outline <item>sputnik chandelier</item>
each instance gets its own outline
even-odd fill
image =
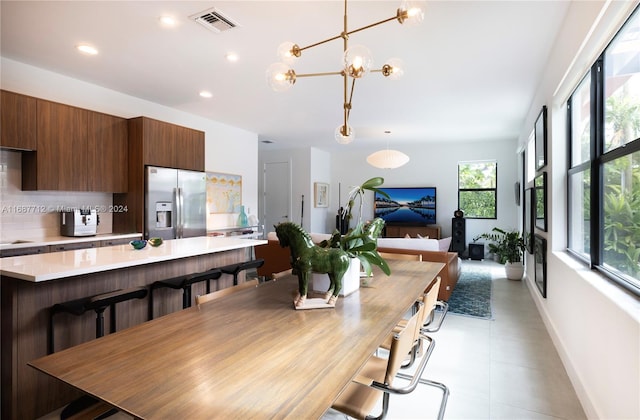
[[[282,61],[271,65],[267,71],[267,80],[272,89],[276,91],[285,91],[292,87],[298,78],[334,75],[343,76],[343,123],[338,126],[335,131],[335,138],[338,143],[345,144],[351,143],[355,137],[355,132],[349,125],[349,116],[352,106],[352,100],[356,80],[363,77],[369,72],[379,73],[392,80],[400,78],[403,74],[402,63],[399,59],[390,59],[379,69],[371,69],[373,62],[369,49],[362,45],[348,46],[349,35],[392,21],[397,20],[400,24],[411,23],[421,23],[424,17],[424,12],[418,7],[411,6],[408,1],[403,1],[397,10],[395,16],[349,31],[347,15],[347,0],[344,0],[344,31],[338,35],[310,45],[302,47],[291,42],[285,42],[278,47],[278,55]],[[298,74],[289,65],[301,56],[303,51],[338,39],[343,39],[343,67],[340,71],[302,74]],[[349,78],[351,78],[351,85],[349,88]]]

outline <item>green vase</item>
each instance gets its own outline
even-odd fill
[[[240,207],[240,212],[238,218],[237,225],[241,227],[245,227],[248,226],[248,219],[244,209],[244,207],[242,204]]]

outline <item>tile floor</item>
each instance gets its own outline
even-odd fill
[[[492,261],[478,261],[464,260],[462,266],[490,268],[493,277],[492,308],[493,319],[487,320],[452,314],[448,314],[440,331],[433,334],[436,346],[423,376],[447,385],[451,389],[444,419],[558,419],[577,420],[586,418],[564,368],[539,315],[525,282],[507,280],[504,276],[504,267]],[[441,392],[435,388],[420,385],[412,394],[391,396],[388,419],[433,419],[437,417]],[[322,420],[330,420],[344,418],[341,413],[329,411]]]
[[[538,420],[547,419],[581,420],[586,418],[563,366],[538,313],[525,282],[507,280],[504,276],[504,267],[491,261],[478,261],[464,260],[463,266],[471,267],[476,266],[491,270],[493,279],[492,300],[493,319],[487,320],[452,314],[447,315],[441,330],[433,335],[436,346],[425,372],[424,377],[446,384],[451,389],[444,419],[504,419],[515,420],[534,419]],[[412,394],[391,396],[388,419],[433,419],[437,417],[441,391],[435,388],[420,385]],[[321,420],[345,419],[344,415],[330,409]],[[120,413],[109,419],[131,419]],[[42,418],[47,420],[56,418],[56,412]]]

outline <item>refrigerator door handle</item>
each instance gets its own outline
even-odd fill
[[[174,197],[176,209],[176,219],[175,224],[176,238],[182,238],[182,233],[181,229],[182,227],[181,222],[182,218],[181,213],[182,213],[181,200],[180,201],[181,196],[181,192],[179,186],[174,189]]]
[[[179,196],[179,200],[180,212],[179,217],[180,217],[179,221],[180,229],[180,238],[184,238],[184,229],[185,217],[184,196],[184,192],[181,186],[178,188]]]

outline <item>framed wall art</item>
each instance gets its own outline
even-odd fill
[[[535,227],[543,231],[547,231],[547,185],[546,172],[542,172],[534,178],[534,200],[533,207],[534,205]]]
[[[546,270],[547,266],[546,261],[546,250],[547,246],[546,239],[541,236],[536,234],[534,238],[535,244],[534,243],[535,269],[535,283],[541,294],[545,299],[547,296],[547,289]]]
[[[534,128],[535,146],[535,166],[536,170],[542,169],[547,163],[547,107],[543,105],[541,112],[536,120]]]
[[[329,203],[329,184],[327,183],[316,182],[314,185],[314,207],[328,207]]]
[[[532,254],[534,253],[534,247],[533,232],[534,228],[533,223],[533,209],[532,205],[533,201],[533,188],[526,188],[524,192],[523,209],[523,236],[525,243],[526,248],[529,253]]]
[[[242,203],[242,176],[238,175],[222,173],[206,172],[206,193],[207,207],[210,214],[229,214],[238,212]]]

